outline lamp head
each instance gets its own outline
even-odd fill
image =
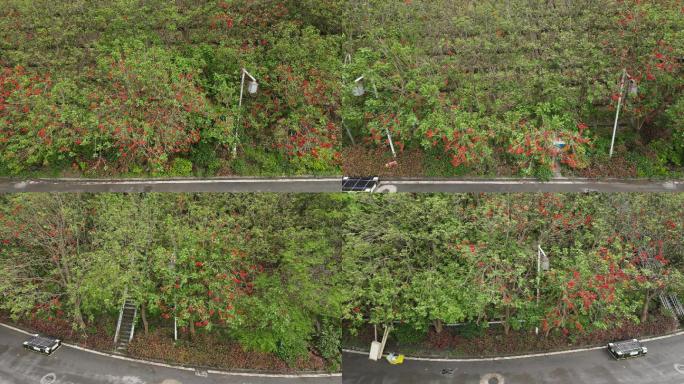
[[[353,95],[358,97],[363,95],[365,92],[365,90],[363,84],[360,82],[356,82],[353,87],[352,92]]]
[[[637,96],[638,92],[638,87],[637,82],[633,79],[631,79],[629,84],[629,94],[632,96]]]
[[[361,76],[354,80],[354,86],[352,90],[352,94],[357,97],[361,96],[365,93],[365,89],[363,85],[362,81],[364,78],[364,76]]]
[[[258,84],[257,82],[252,80],[248,82],[248,86],[247,89],[249,94],[256,94],[258,90]]]

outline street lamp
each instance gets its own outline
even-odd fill
[[[537,265],[536,288],[536,299],[537,307],[539,306],[540,296],[540,279],[541,271],[548,271],[550,267],[549,260],[546,254],[538,243],[537,261]],[[538,327],[535,327],[535,334],[538,334]]]
[[[247,92],[252,95],[257,93],[258,89],[258,82],[245,68],[241,68],[241,83],[239,103],[239,112],[238,116],[237,123],[234,130],[234,140],[232,150],[232,155],[234,159],[236,157],[238,134],[238,129],[242,112],[242,103],[245,85],[245,80],[248,76],[250,80],[247,84]]]
[[[364,78],[364,76],[361,76],[355,80],[354,81],[354,86],[352,90],[353,95],[358,97],[364,95],[365,91],[362,81]]]
[[[175,302],[173,306],[174,316],[174,326],[173,324],[174,330],[174,341],[178,341],[178,328],[177,324],[176,307]],[[175,252],[173,258],[169,261],[168,266],[169,269],[173,270],[174,274],[175,274],[176,269],[176,265]]]
[[[365,93],[365,89],[363,83],[364,77],[363,75],[354,80],[354,85],[352,89],[352,94],[357,97],[363,96]],[[387,127],[385,127],[386,134],[388,139],[393,157],[396,158],[396,154],[391,136],[389,131]],[[378,94],[377,89],[373,82],[373,88],[376,99],[378,98]]]
[[[619,115],[623,98],[626,77],[629,77],[625,68],[623,71],[620,83],[620,88],[618,102],[614,124],[609,154],[609,157],[612,157],[613,152],[614,148],[614,144]],[[636,93],[636,84],[631,82],[630,91],[631,93],[633,88]]]
[[[552,141],[552,145],[558,150],[554,154],[553,160],[553,164],[554,176],[558,178],[562,177],[560,169],[560,164],[558,156],[563,150],[566,146],[566,142],[560,137],[556,136]]]

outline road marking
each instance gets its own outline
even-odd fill
[[[684,375],[684,364],[674,364],[674,369],[679,373]]]
[[[605,349],[607,346],[598,346],[596,347],[592,347],[569,350],[530,354],[510,356],[507,356],[484,358],[430,358],[410,357],[406,356],[405,359],[406,360],[440,362],[480,362],[491,361],[510,360],[526,358],[541,357],[573,353],[597,350]],[[639,340],[642,342],[647,342],[680,336],[684,335],[684,330],[667,335],[659,336]],[[342,352],[356,354],[367,355],[368,351],[362,351],[346,349]]]
[[[392,184],[382,184],[373,192],[378,193],[396,193],[397,191],[397,186]]]
[[[56,377],[55,373],[49,373],[45,375],[40,379],[40,384],[52,384],[56,381]]]
[[[206,370],[210,374],[217,374],[231,376],[256,377],[273,378],[314,378],[341,377],[343,373],[322,373],[300,374],[276,374],[260,373],[238,372],[234,372],[214,370]],[[63,346],[79,350],[85,352],[104,356],[115,359],[143,364],[157,366],[167,368],[190,371],[196,371],[195,367],[188,367],[138,359],[102,352],[81,347],[77,345],[62,343]],[[1,326],[26,335],[36,335],[20,329],[0,322]]]
[[[505,384],[505,382],[504,378],[501,374],[495,373],[489,373],[484,375],[482,375],[480,380],[480,384]]]

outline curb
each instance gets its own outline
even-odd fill
[[[69,343],[62,343],[63,346],[90,353],[115,359],[131,362],[187,371],[196,371],[197,368],[179,365],[175,365],[157,362],[139,359],[93,350]],[[225,371],[209,369],[205,371],[211,374],[231,376],[256,377],[279,378],[314,378],[337,377],[341,377],[342,373],[301,374],[278,374],[258,373],[236,372]],[[0,322],[0,326],[27,335],[34,335],[34,334],[19,328],[5,324]]]
[[[528,358],[552,356],[557,355],[590,351],[597,350],[606,348],[606,346],[596,346],[594,347],[590,347],[567,350],[539,353],[529,354],[509,356],[492,357],[486,358],[433,358],[411,357],[406,356],[405,359],[406,360],[437,362],[481,362],[492,361],[511,360]],[[684,331],[679,331],[674,333],[639,340],[642,342],[649,342],[684,335]],[[364,355],[368,355],[369,351],[362,351],[350,349],[341,349],[345,353],[357,354]]]

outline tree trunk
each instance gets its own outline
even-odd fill
[[[80,305],[81,299],[77,298],[74,304],[74,320],[76,323],[79,332],[85,330],[86,326],[80,309]]]
[[[433,321],[435,322],[433,323],[436,333],[440,335],[443,330],[443,324],[442,320],[438,319]]]
[[[144,332],[145,336],[148,336],[149,331],[148,322],[146,316],[146,306],[144,300],[141,304],[141,319],[143,324]]]
[[[649,289],[646,293],[642,309],[641,318],[641,323],[643,323],[647,321],[648,320],[648,316],[649,306],[651,299],[651,292]]]
[[[510,314],[510,307],[506,306],[505,311],[505,318],[503,319],[503,323],[504,331],[505,335],[508,335],[510,331],[510,326],[509,322]]]
[[[190,341],[193,341],[195,337],[195,332],[194,321],[190,320],[189,323],[189,335]]]

